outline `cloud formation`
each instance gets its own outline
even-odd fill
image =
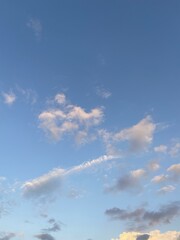
[[[132,171],[128,174],[121,176],[113,186],[109,187],[107,187],[106,191],[109,192],[113,192],[130,191],[139,191],[141,188],[140,181],[142,178],[146,176],[146,171],[143,169],[139,169]]]
[[[115,239],[111,239],[114,240],[179,240],[180,238],[180,232],[174,231],[170,231],[162,233],[158,230],[157,230],[146,233],[134,232],[125,232],[121,234],[120,234],[119,238]]]
[[[160,145],[156,147],[154,147],[154,151],[158,153],[166,153],[167,151],[167,146],[165,145]]]
[[[65,104],[66,102],[66,98],[65,94],[61,93],[60,93],[56,95],[54,99],[55,101],[56,102],[61,105],[61,104]]]
[[[153,177],[151,181],[152,183],[159,184],[166,182],[172,182],[177,183],[180,179],[180,164],[175,164],[171,165],[168,169],[167,167],[167,173],[169,174],[164,174],[158,175]],[[171,185],[166,185],[168,186],[165,186],[158,190],[158,193],[163,193],[161,194],[171,192],[175,190],[175,187]]]
[[[174,191],[176,188],[175,187],[171,185],[166,185],[168,186],[165,186],[159,189],[158,192],[160,194],[164,194]]]
[[[135,152],[147,150],[148,146],[152,143],[154,133],[156,128],[156,124],[152,122],[152,117],[148,116],[146,117],[136,124],[129,128],[124,129],[118,132],[113,133],[102,129],[102,130],[99,131],[100,138],[101,136],[104,142],[108,153],[113,153],[117,151],[115,146],[120,143],[125,142],[127,142],[129,147],[129,151],[131,152]]]
[[[150,180],[154,183],[160,183],[164,182],[168,180],[168,175],[160,174],[162,175],[158,175],[152,178],[154,179]]]
[[[109,161],[120,158],[117,156],[109,156],[105,155],[95,159],[83,163],[79,165],[78,165],[66,170],[65,169],[57,168],[44,175],[30,181],[25,182],[22,186],[23,194],[23,196],[29,199],[33,198],[36,199],[38,198],[43,199],[47,199],[52,196],[52,194],[56,193],[61,189],[61,185],[63,177],[79,172],[92,167],[103,163]]]
[[[172,157],[176,157],[180,155],[180,142],[176,142],[171,145],[172,146],[161,145],[154,147],[154,151],[157,153],[164,153],[164,154],[166,153]]]
[[[112,93],[104,88],[102,87],[97,87],[96,90],[96,94],[100,97],[105,99],[109,99],[107,98],[111,97]]]
[[[0,240],[9,240],[17,236],[16,235],[15,233],[1,233],[0,236]]]
[[[39,114],[40,128],[43,128],[44,132],[57,141],[61,140],[63,136],[67,134],[71,134],[77,139],[80,144],[86,141],[89,136],[89,129],[93,128],[101,123],[103,118],[103,112],[101,108],[92,108],[89,112],[85,111],[82,107],[70,104],[66,100],[66,96],[62,93],[58,93],[54,98],[54,103],[59,104],[44,111]]]
[[[166,170],[169,172],[170,176],[171,179],[175,181],[178,181],[180,178],[180,163],[172,165]]]
[[[106,210],[105,213],[110,219],[115,220],[125,221],[129,225],[129,229],[134,230],[144,230],[156,225],[163,224],[169,224],[175,217],[179,216],[180,212],[180,201],[176,201],[178,202],[173,202],[162,206],[156,211],[148,210],[143,207],[138,208],[132,211],[130,210],[126,210],[114,207],[114,208]]]
[[[114,135],[114,139],[117,141],[129,141],[130,146],[130,150],[135,151],[144,150],[152,142],[153,136],[156,126],[157,125],[152,122],[152,118],[149,116],[147,116],[138,123],[130,128],[125,129],[119,132]]]
[[[42,230],[42,231],[49,232],[56,232],[61,230],[61,226],[60,223],[59,223],[53,218],[52,218],[48,220],[48,222],[51,226],[47,228],[43,229]]]
[[[2,93],[2,95],[4,99],[4,103],[8,105],[12,105],[16,100],[16,95],[12,92],[4,93],[6,92]]]
[[[155,161],[152,161],[148,164],[147,169],[147,170],[151,172],[154,171],[158,170],[160,167],[160,166],[157,160],[153,160]]]
[[[55,238],[51,235],[47,233],[44,233],[40,234],[34,235],[34,237],[39,239],[42,240],[55,240]]]
[[[53,170],[47,174],[44,175],[38,178],[31,180],[33,181],[28,181],[24,183],[22,187],[23,191],[23,196],[27,198],[39,198],[39,197],[43,199],[44,198],[50,193],[52,194],[52,193],[56,192],[60,189],[61,185],[62,178],[64,171],[63,169],[55,169]]]

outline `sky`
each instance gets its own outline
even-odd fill
[[[90,0],[15,0],[0,0],[0,147],[0,240],[38,239],[43,240],[68,240],[72,239],[91,240],[180,240],[180,234],[180,192],[179,188],[180,178],[180,113],[179,108],[180,70],[179,66],[180,48],[180,2],[176,0]]]

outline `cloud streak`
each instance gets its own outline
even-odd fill
[[[22,186],[23,194],[24,197],[30,199],[35,199],[39,198],[42,199],[50,197],[53,194],[59,191],[61,188],[62,181],[65,176],[68,176],[85,170],[90,168],[94,166],[96,166],[108,161],[114,160],[119,158],[119,156],[111,156],[105,155],[95,159],[85,162],[82,164],[78,165],[66,170],[65,169],[57,168],[44,175],[30,181],[25,182]]]

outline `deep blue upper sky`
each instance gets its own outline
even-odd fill
[[[56,239],[110,239],[125,231],[130,231],[129,224],[138,220],[130,217],[124,218],[118,211],[114,212],[113,208],[132,211],[141,207],[144,212],[138,218],[140,223],[146,211],[162,211],[161,205],[170,210],[175,207],[177,214],[180,210],[180,205],[177,201],[180,170],[179,162],[180,150],[180,112],[179,108],[180,98],[180,1],[174,0],[74,0],[0,0],[0,7],[0,133],[1,156],[0,185],[2,189],[0,204],[0,240],[21,238],[29,240],[33,238],[49,240]],[[153,219],[145,220],[145,226],[136,226],[135,231],[147,232],[158,229],[162,231],[179,230],[177,216],[164,212],[165,218],[158,220]],[[87,168],[80,164],[95,159],[95,162],[90,162]],[[55,225],[62,229],[50,229]],[[115,217],[120,221],[110,221]],[[164,224],[168,218],[170,224]],[[7,207],[8,213],[3,216]]]

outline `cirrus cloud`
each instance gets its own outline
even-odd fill
[[[100,156],[100,157],[83,163],[79,165],[72,167],[69,169],[65,169],[57,168],[44,175],[29,181],[26,181],[22,186],[23,196],[28,199],[38,199],[47,200],[51,199],[52,195],[56,194],[57,193],[61,190],[61,186],[63,178],[66,176],[80,172],[95,166],[99,165],[108,161],[115,160],[119,158],[119,156],[103,155],[105,156]]]

